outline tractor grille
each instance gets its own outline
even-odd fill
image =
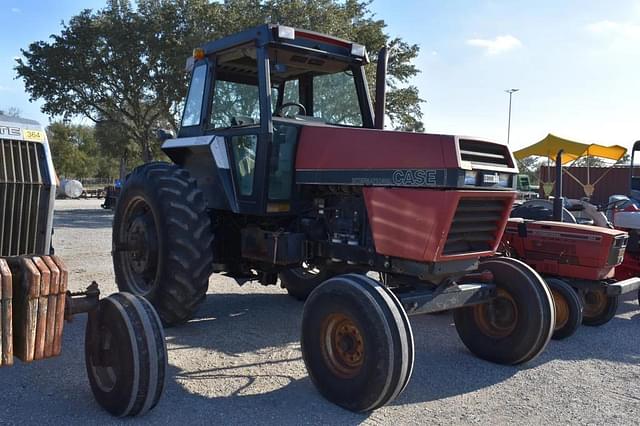
[[[50,185],[44,183],[50,181],[47,175],[46,160],[43,145],[39,143],[17,140],[0,139],[0,256],[12,256],[45,252],[46,226]]]
[[[512,167],[511,160],[507,147],[501,145],[478,141],[461,139],[459,142],[459,147],[461,156],[461,160],[470,162],[475,166],[482,167],[480,166],[503,167],[509,168]]]
[[[492,250],[496,242],[496,236],[505,211],[505,201],[501,199],[485,200],[487,199],[460,199],[442,254],[447,255],[464,254],[462,253],[489,251]]]

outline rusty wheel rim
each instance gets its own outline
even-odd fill
[[[604,291],[595,291],[591,290],[586,292],[584,296],[584,301],[583,316],[590,318],[599,316],[606,309],[607,305],[608,299]]]
[[[346,379],[355,377],[360,371],[364,363],[365,357],[365,353],[364,338],[361,331],[355,322],[347,315],[340,313],[332,313],[325,320],[322,327],[321,336],[321,347],[326,364],[334,375],[341,378]]]
[[[515,329],[518,322],[518,308],[512,296],[505,289],[498,289],[496,298],[487,303],[474,306],[474,319],[480,330],[485,335],[496,338],[502,338],[511,334]]]
[[[566,325],[569,320],[569,315],[570,309],[567,301],[565,297],[561,294],[555,290],[552,290],[552,294],[554,302],[555,310],[556,322],[554,328],[556,331],[562,328]]]

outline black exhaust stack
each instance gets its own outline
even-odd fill
[[[384,129],[385,110],[386,98],[386,82],[388,58],[389,57],[388,48],[385,46],[379,51],[378,56],[376,78],[376,90],[375,97],[376,95],[374,126],[377,129]]]
[[[634,143],[632,149],[629,168],[629,184],[630,192],[629,194],[630,198],[639,199],[640,192],[640,188],[636,185],[634,185],[634,180],[639,179],[634,174],[634,167],[636,160],[636,151],[640,151],[640,140]]]
[[[562,175],[562,154],[564,150],[560,149],[557,154],[555,163],[556,175],[554,192],[553,209],[553,220],[561,222],[563,221],[563,202]]]

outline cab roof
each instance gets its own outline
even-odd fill
[[[342,60],[363,65],[369,63],[368,55],[364,46],[338,38],[303,29],[298,29],[282,25],[270,24],[264,24],[204,44],[202,48],[207,56],[226,50],[241,46],[251,42],[255,42],[256,48],[271,45],[302,49],[326,54]]]

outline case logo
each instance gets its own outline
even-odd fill
[[[437,185],[437,170],[415,169],[408,169],[406,170],[396,170],[393,172],[392,179],[394,185],[403,186],[420,186]]]

